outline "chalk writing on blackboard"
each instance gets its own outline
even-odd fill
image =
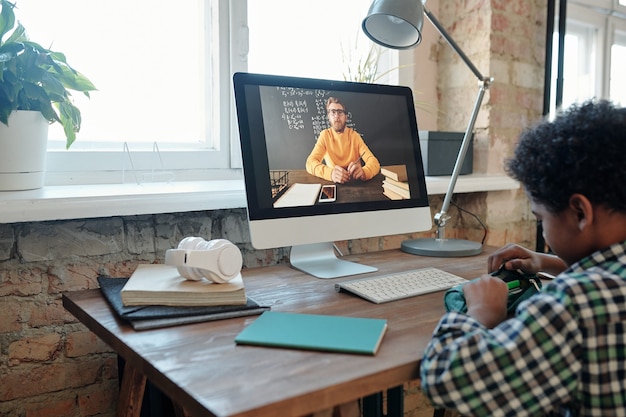
[[[302,130],[313,127],[313,141],[317,138],[323,129],[327,128],[328,124],[325,113],[325,99],[330,93],[325,90],[286,87],[278,86],[277,89],[283,98],[282,103],[282,113],[281,118],[284,122],[289,130]],[[311,127],[307,126],[310,119]]]
[[[315,141],[322,131],[328,127],[328,120],[326,114],[326,98],[316,98],[315,103],[316,110],[311,119],[313,129],[314,139]]]
[[[329,127],[329,123],[326,113],[326,101],[331,94],[330,91],[319,89],[310,89],[279,86],[276,89],[282,98],[282,105],[280,105],[281,118],[288,131],[301,131],[307,135],[312,134],[311,140],[314,142],[323,130]],[[355,128],[350,112],[348,114],[347,126]]]
[[[283,100],[282,104],[283,108],[282,119],[286,122],[288,129],[293,130],[300,130],[305,128],[304,120],[303,119],[303,115],[308,115],[309,111],[308,106],[306,101],[302,100]]]

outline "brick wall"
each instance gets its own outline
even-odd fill
[[[60,298],[63,292],[97,287],[96,277],[100,274],[128,276],[138,263],[161,262],[165,250],[176,246],[181,238],[191,235],[228,238],[243,251],[245,268],[287,262],[287,249],[256,251],[250,247],[244,210],[220,210],[215,211],[31,223],[0,224],[0,415],[8,417],[114,416],[117,396],[117,362],[113,351],[63,309]],[[503,158],[509,156],[521,127],[539,119],[541,112],[545,18],[545,2],[541,0],[441,0],[435,12],[443,24],[484,74],[493,75],[496,80],[485,99],[478,122],[475,146],[475,172],[501,172]],[[535,224],[522,190],[459,195],[455,198],[461,206],[479,216],[489,227],[486,243],[497,246],[513,240],[534,247]],[[439,130],[464,130],[476,93],[471,75],[445,44],[438,42],[428,56],[441,62],[438,82]],[[480,240],[483,232],[474,218],[452,207],[448,236]],[[407,236],[390,236],[338,243],[344,253],[357,253],[398,247]],[[405,413],[407,417],[433,415],[415,383],[406,384]],[[430,201],[433,214],[441,207],[442,199],[439,195]],[[427,82],[416,77],[416,84]],[[429,236],[425,233],[409,237]]]

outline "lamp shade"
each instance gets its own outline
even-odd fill
[[[414,47],[420,43],[422,37],[421,32],[424,20],[424,9],[421,0],[375,0],[370,7],[367,15],[362,22],[362,28],[365,34],[373,41],[387,48],[400,49],[406,49]]]

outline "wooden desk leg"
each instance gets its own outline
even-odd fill
[[[116,415],[118,417],[140,417],[141,409],[147,378],[128,362],[126,362],[124,366],[124,370],[120,392],[119,400]]]

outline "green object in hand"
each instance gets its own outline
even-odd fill
[[[491,275],[503,279],[507,284],[509,291],[507,305],[507,314],[513,314],[520,303],[535,294],[540,292],[542,285],[541,281],[536,274],[527,274],[520,271],[505,270],[502,266],[498,271],[494,271]],[[463,283],[449,289],[444,296],[444,304],[448,312],[453,311],[463,313],[467,313],[467,307],[463,291]]]

